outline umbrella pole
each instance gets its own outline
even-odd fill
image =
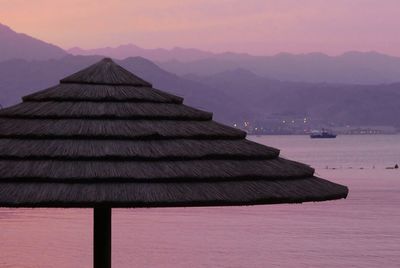
[[[94,226],[93,235],[93,268],[111,268],[111,207],[95,207],[93,214],[93,222]]]

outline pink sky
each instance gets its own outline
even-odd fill
[[[350,50],[368,51],[373,50],[400,56],[400,0],[196,0],[131,0],[64,0],[0,0],[0,22],[9,26],[19,32],[23,32],[65,48],[76,46],[91,48],[132,43],[145,48],[170,48],[175,46],[196,48],[220,52],[225,51],[248,52],[252,54],[272,54],[280,52],[304,53],[317,51],[335,55]]]

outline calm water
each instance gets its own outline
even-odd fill
[[[211,267],[231,268],[238,267],[400,267],[400,170],[384,169],[400,162],[400,136],[343,136],[330,140],[312,140],[304,136],[278,136],[250,137],[255,141],[280,148],[283,156],[310,164],[316,168],[319,175],[349,186],[350,194],[347,200],[308,204],[223,208],[136,209],[116,209],[113,214],[113,268],[144,267],[190,268]],[[0,267],[43,268],[92,267],[92,211],[84,209],[0,209]]]

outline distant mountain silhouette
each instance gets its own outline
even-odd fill
[[[21,97],[31,93],[54,85],[58,83],[60,79],[100,60],[100,56],[67,56],[58,60],[37,61],[15,60],[0,62],[0,103],[4,106],[8,106],[19,102]],[[203,109],[215,112],[216,119],[220,121],[228,122],[247,114],[246,110],[238,108],[239,104],[236,100],[227,95],[219,89],[214,89],[200,83],[182,78],[176,75],[166,72],[150,61],[140,57],[132,57],[117,62],[117,63],[146,80],[151,82],[154,86],[185,98],[185,103]]]
[[[332,57],[321,53],[315,53],[295,55],[286,53],[282,53],[274,56],[257,56],[229,54],[218,55],[205,59],[188,62],[183,62],[175,60],[167,62],[158,62],[159,66],[168,71],[181,75],[189,74],[202,75],[210,75],[236,68],[241,68],[246,69],[260,76],[265,76],[284,81],[321,82],[336,83],[365,84],[391,83],[400,81],[400,58],[386,55],[374,52],[349,52],[341,55]]]
[[[329,56],[322,53],[297,54],[282,53],[272,56],[255,56],[243,53],[215,53],[194,49],[179,48],[167,49],[146,49],[131,44],[120,46],[86,50],[78,48],[68,49],[69,53],[76,55],[103,55],[121,59],[132,56],[141,56],[156,62],[159,66],[168,71],[180,75],[192,74],[199,75],[210,75],[237,68],[246,69],[260,76],[265,76],[285,81],[321,82],[336,83],[363,84],[391,83],[400,81],[400,58],[386,55],[375,52],[348,52],[338,56]]]
[[[165,61],[178,60],[184,62],[197,60],[212,57],[214,56],[214,53],[204,51],[196,49],[189,49],[177,47],[170,49],[156,48],[158,49],[148,49],[142,48],[132,44],[129,44],[116,47],[109,47],[93,49],[89,49],[85,50],[78,47],[75,47],[68,50],[69,53],[75,55],[101,55],[118,59],[124,59],[129,57],[140,56],[148,59],[154,61]]]
[[[376,85],[358,85],[321,83],[287,82],[260,77],[248,71],[241,69],[234,70],[207,76],[186,75],[185,78],[202,83],[213,88],[218,88],[231,97],[240,101],[241,106],[251,111],[254,121],[264,121],[268,118],[300,118],[305,117],[314,122],[323,122],[336,125],[383,125],[400,127],[400,83]]]
[[[316,122],[321,122],[337,125],[384,125],[400,127],[400,83],[392,83],[400,80],[400,58],[388,56],[374,52],[349,52],[337,57],[332,57],[319,53],[296,55],[282,53],[274,56],[252,56],[247,54],[227,53],[218,54],[194,49],[175,48],[171,50],[161,49],[144,49],[130,45],[87,51],[76,48],[69,51],[78,54],[100,54],[120,58],[133,54],[148,57],[158,61],[158,65],[142,57],[130,57],[117,62],[129,70],[151,82],[154,86],[185,98],[187,104],[203,109],[214,112],[216,120],[231,124],[245,120],[264,121],[268,118],[297,117],[307,117]],[[22,96],[57,84],[60,79],[99,60],[103,56],[72,56],[59,48],[23,34],[18,34],[6,26],[0,24],[0,105],[7,106],[17,103]],[[378,84],[376,85],[353,85],[358,84]]]
[[[306,117],[315,122],[323,122],[338,125],[383,125],[400,127],[400,84],[366,85],[368,86],[339,84],[294,82],[284,82],[259,76],[245,69],[235,69],[208,76],[188,75],[181,77],[165,71],[150,61],[140,57],[132,57],[116,62],[131,71],[150,82],[156,87],[184,97],[187,104],[206,110],[214,112],[215,118],[219,121],[231,124],[245,120],[260,121],[270,118],[292,117],[297,118]],[[37,61],[13,60],[0,62],[0,103],[4,106],[8,106],[19,101],[21,96],[55,85],[62,78],[99,60],[100,56],[67,56],[59,60]]]
[[[25,34],[17,33],[11,29],[7,26],[0,24],[0,61],[3,61],[13,59],[38,60],[58,59],[68,54],[64,50],[54,45],[50,44],[29,36]]]
[[[338,56],[330,56],[320,53],[298,54],[281,53],[273,56],[256,56],[243,53],[235,53],[231,52],[217,53],[195,49],[176,47],[172,49],[145,49],[132,44],[85,50],[77,47],[70,49],[68,53],[75,55],[90,55],[107,56],[120,59],[136,56],[144,57],[155,62],[166,71],[180,75],[195,74],[193,75],[207,76],[235,69],[247,70],[259,76],[286,81],[295,81],[317,83],[323,82],[330,83],[363,84],[376,84],[400,82],[400,57],[395,57],[373,52],[348,52]],[[67,55],[67,52],[56,46],[39,40],[24,34],[19,34],[4,25],[0,24],[0,61],[13,59],[36,60],[59,59]]]

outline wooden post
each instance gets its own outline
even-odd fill
[[[93,235],[93,262],[94,268],[111,268],[111,225],[112,213],[111,208],[95,207],[93,214],[93,222],[94,226]]]

